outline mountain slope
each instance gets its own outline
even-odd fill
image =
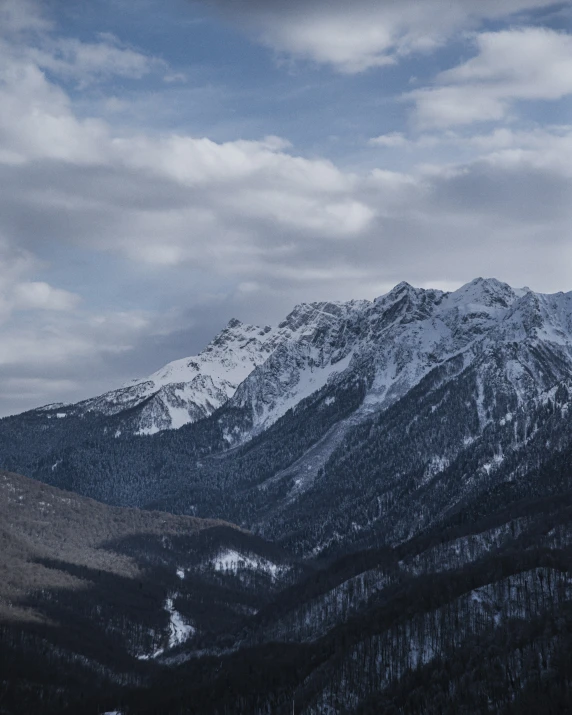
[[[410,538],[450,512],[494,489],[515,490],[519,478],[526,485],[551,455],[571,443],[567,422],[572,371],[572,294],[540,295],[526,289],[518,290],[493,279],[478,279],[452,293],[418,289],[403,283],[375,301],[301,305],[265,336],[270,352],[246,377],[231,397],[208,418],[151,436],[135,436],[121,429],[126,412],[104,415],[92,410],[55,420],[49,411],[36,411],[0,421],[0,449],[5,466],[113,504],[154,507],[206,517],[219,516],[262,533],[301,554],[357,548],[360,543],[391,543]]]
[[[11,535],[12,551],[3,551],[1,567],[17,579],[20,593],[1,591],[1,604],[26,610],[0,615],[0,706],[6,715],[121,712],[125,715],[232,713],[236,715],[289,714],[294,700],[296,712],[312,715],[415,712],[438,713],[527,713],[529,704],[542,702],[543,713],[566,712],[572,701],[570,659],[572,612],[572,474],[569,451],[538,476],[542,483],[551,483],[556,493],[550,498],[527,497],[504,509],[493,508],[488,515],[443,522],[418,537],[394,547],[372,548],[335,560],[299,569],[271,546],[227,525],[173,516],[110,508],[11,474],[0,475],[4,495],[1,527]]]
[[[81,699],[83,693],[112,692],[149,682],[166,658],[174,657],[183,645],[199,650],[208,646],[265,604],[281,583],[297,576],[300,570],[277,548],[225,522],[111,507],[12,473],[0,472],[0,701],[0,712],[35,713],[59,712],[67,701]]]
[[[279,591],[271,602],[250,617],[238,634],[240,649],[210,658],[188,660],[168,672],[161,673],[152,687],[133,694],[120,703],[124,713],[228,713],[261,715],[269,712],[285,715],[294,711],[308,715],[329,715],[333,713],[498,713],[515,714],[533,712],[528,703],[542,702],[541,712],[554,713],[566,712],[572,702],[572,687],[569,652],[572,619],[571,482],[568,474],[568,490],[551,499],[529,499],[462,526],[434,529],[432,533],[394,548],[371,549],[331,563]]]

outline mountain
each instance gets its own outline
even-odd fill
[[[414,288],[404,282],[373,302],[299,304],[278,326],[261,328],[233,321],[197,356],[174,361],[147,378],[135,380],[121,388],[74,405],[42,407],[47,420],[92,413],[115,418],[115,437],[125,432],[141,435],[172,429],[203,419],[225,404],[248,413],[246,429],[225,434],[228,445],[241,443],[264,430],[305,398],[323,388],[331,379],[354,368],[373,377],[364,405],[367,412],[383,409],[402,396],[436,365],[462,353],[467,361],[475,358],[475,351],[495,341],[520,342],[536,333],[539,340],[564,347],[570,344],[570,296],[541,296],[527,289],[515,290],[495,279],[478,279],[451,294]]]
[[[75,404],[56,403],[39,409],[50,419],[60,419],[72,416],[84,416],[89,413],[117,418],[115,436],[120,436],[124,432],[140,435],[151,435],[166,429],[176,429],[209,416],[232,397],[239,386],[251,372],[282,346],[305,342],[334,319],[343,320],[345,315],[365,302],[354,301],[348,304],[319,303],[299,306],[275,327],[247,325],[234,318],[197,356],[188,357],[169,363],[148,377],[133,380],[119,388]],[[320,376],[309,380],[307,389],[313,390],[320,386]],[[295,392],[291,398],[297,401]],[[327,373],[321,377],[327,379]]]
[[[8,712],[37,712],[45,688],[51,712],[178,713],[253,715],[300,713],[311,715],[353,714],[558,713],[572,710],[572,430],[572,293],[545,295],[490,279],[477,279],[453,292],[417,289],[404,282],[374,301],[301,304],[275,327],[259,329],[232,322],[197,358],[175,362],[148,380],[125,387],[125,398],[105,396],[76,405],[50,406],[0,420],[0,465],[39,481],[9,475],[2,514],[9,573],[17,573],[16,591],[3,597],[19,613],[15,623],[0,627],[0,674],[10,664],[19,688],[7,686]],[[229,390],[198,419],[159,420],[163,388],[190,384],[201,375],[188,399],[197,405],[203,377]],[[86,648],[70,638],[70,628],[50,629],[69,617]],[[62,685],[66,667],[78,685]],[[59,505],[52,515],[43,504]]]
[[[114,505],[158,508],[205,517],[220,517],[254,530],[302,555],[355,548],[361,544],[398,542],[413,536],[472,499],[484,499],[491,488],[524,493],[535,469],[569,443],[567,422],[572,380],[572,294],[539,295],[528,289],[516,290],[494,279],[477,279],[453,292],[417,289],[404,282],[374,301],[301,304],[278,326],[261,331],[234,323],[203,352],[211,370],[244,348],[243,337],[250,334],[263,354],[230,398],[208,417],[158,434],[141,436],[141,417],[146,404],[155,404],[159,391],[142,403],[118,411],[87,409],[85,403],[67,408],[44,408],[0,421],[0,450],[4,467]],[[162,379],[179,379],[185,360],[161,371]],[[130,418],[138,424],[134,431],[124,428]],[[240,353],[250,369],[253,359]]]

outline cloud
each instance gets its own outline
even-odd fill
[[[40,268],[40,263],[32,254],[27,251],[10,246],[3,238],[0,242],[0,323],[6,321],[14,312],[35,310],[50,311],[72,311],[78,304],[80,299],[78,295],[68,291],[54,287],[43,281],[31,281],[26,279]]]
[[[71,310],[77,306],[80,301],[80,297],[68,291],[52,287],[45,282],[39,281],[22,282],[14,288],[13,294],[14,310],[44,310],[67,311]]]
[[[53,25],[43,14],[38,4],[33,0],[2,0],[0,7],[0,35],[18,35],[31,32],[38,33],[46,32],[52,29]]]
[[[112,33],[98,33],[95,43],[58,35],[53,24],[46,18],[39,3],[32,0],[3,0],[0,4],[0,54],[15,61],[32,62],[38,68],[60,78],[75,81],[80,88],[115,77],[131,79],[139,79],[153,72],[163,73],[165,81],[181,81],[183,75],[171,71],[164,60],[144,53],[122,42]]]
[[[572,151],[572,125],[547,125],[527,129],[505,126],[500,126],[486,133],[477,133],[449,130],[407,136],[403,133],[392,133],[369,139],[368,144],[375,147],[403,149],[417,157],[432,154],[441,159],[440,163],[433,165],[425,165],[422,171],[442,175],[449,171],[456,176],[457,170],[442,161],[443,152],[448,153],[453,149],[464,156],[465,162],[485,156],[492,162],[500,158],[504,161],[529,161],[531,165],[551,167],[555,170],[559,168],[563,175],[570,172],[569,158]],[[418,168],[422,162],[417,161]]]
[[[373,146],[377,146],[393,148],[398,147],[403,147],[408,145],[409,141],[402,132],[393,132],[388,134],[378,136],[370,139],[369,144]]]
[[[509,17],[517,13],[554,5],[553,0],[506,0],[502,3],[492,0],[425,0],[421,3],[417,0],[355,0],[350,3],[344,0],[212,0],[210,4],[216,7],[235,24],[241,26],[260,42],[276,51],[293,57],[330,65],[340,72],[352,74],[371,68],[395,63],[399,58],[414,52],[428,52],[439,46],[460,30],[477,28],[484,20],[496,20]]]
[[[216,261],[216,255],[242,263],[242,258],[266,250],[256,243],[271,226],[308,234],[318,232],[331,239],[366,231],[375,213],[355,195],[356,178],[323,159],[311,160],[287,154],[288,142],[273,136],[257,141],[236,141],[219,144],[206,138],[173,135],[156,138],[143,135],[125,138],[115,135],[110,126],[101,120],[77,120],[67,94],[51,83],[32,62],[12,61],[0,75],[0,173],[9,174],[16,194],[3,196],[7,215],[13,212],[13,204],[28,203],[28,216],[61,213],[66,225],[94,247],[122,252],[135,259],[168,266],[192,259],[197,264]],[[253,241],[253,227],[257,222],[259,236]],[[43,220],[45,230],[51,222]]]
[[[543,192],[553,183],[554,196],[561,198],[568,189],[566,173],[571,151],[569,129],[531,133],[493,134],[468,139],[450,133],[440,140],[470,145],[478,160],[451,166],[441,164],[406,173],[379,169],[363,173],[346,171],[326,159],[297,157],[288,143],[277,137],[221,143],[181,134],[121,136],[102,120],[78,120],[67,95],[30,63],[18,62],[9,67],[0,89],[0,174],[5,190],[0,198],[0,230],[33,252],[41,240],[64,241],[95,251],[109,253],[162,270],[184,266],[210,274],[210,279],[267,285],[269,280],[305,282],[308,286],[345,283],[357,289],[388,269],[383,257],[391,255],[393,276],[405,270],[411,254],[397,250],[402,240],[408,247],[424,234],[429,242],[440,221],[446,235],[449,221],[458,214],[475,215],[470,203],[475,194],[487,199],[476,203],[484,223],[488,212],[497,219],[504,209],[495,198],[506,181],[505,195],[518,197],[506,203],[505,220],[521,225],[516,207],[525,201],[529,220],[536,210],[541,224],[546,221],[545,211],[530,200],[533,185]],[[376,138],[373,144],[407,146],[408,140],[399,133]],[[423,243],[416,247],[416,256],[427,255]],[[459,228],[464,235],[460,248],[469,240],[470,231]],[[425,136],[415,141],[431,144]]]
[[[529,28],[482,33],[475,38],[477,55],[463,64],[441,73],[436,78],[435,87],[425,88],[410,93],[406,96],[415,102],[415,117],[417,124],[424,128],[442,128],[482,121],[497,121],[507,118],[515,102],[530,100],[558,100],[572,93],[572,35],[543,28]]]
[[[137,363],[137,349],[147,342],[151,336],[160,334],[165,329],[173,331],[174,327],[165,315],[152,314],[141,311],[111,311],[95,313],[82,310],[77,301],[70,301],[64,291],[46,290],[36,285],[31,289],[25,284],[17,297],[29,303],[18,307],[27,309],[3,324],[0,345],[0,382],[2,386],[1,415],[53,401],[77,400],[117,386],[132,376]],[[131,369],[123,373],[123,359],[126,354],[130,355]],[[41,299],[52,303],[53,310],[45,310],[48,306]],[[33,312],[39,308],[43,310],[41,317]]]
[[[132,376],[148,374],[168,360],[194,353],[233,315],[252,322],[272,322],[301,300],[371,298],[403,279],[420,285],[454,286],[481,273],[547,290],[569,285],[572,127],[519,128],[514,125],[475,135],[466,128],[429,134],[386,133],[370,141],[367,168],[303,154],[282,137],[269,136],[254,140],[217,141],[183,131],[127,133],[114,116],[107,121],[79,112],[61,79],[98,81],[113,70],[103,55],[62,39],[60,55],[46,44],[44,28],[17,30],[43,37],[0,43],[0,273],[0,381],[11,399],[0,407],[4,412],[55,400],[79,399],[116,386]],[[468,2],[455,4],[453,24],[438,28],[430,23],[439,3],[429,0],[427,7],[405,3],[413,15],[403,21],[403,5],[380,2],[375,10],[386,24],[387,40],[373,33],[369,50],[354,39],[373,6],[359,1],[343,57],[321,37],[321,60],[347,72],[386,59],[438,42],[452,28],[478,21]],[[478,45],[475,58],[440,76],[438,90],[524,83],[495,43],[500,33],[486,33],[493,39]],[[244,17],[285,17],[291,29],[311,11],[319,30],[325,5],[235,3]],[[408,169],[390,170],[380,162],[401,154],[410,158]],[[342,24],[346,5],[331,4],[332,22]],[[124,51],[130,48],[107,36],[94,43]],[[417,165],[420,150],[433,151],[434,164]],[[121,70],[134,77],[145,68],[136,60]],[[483,2],[479,16],[494,15],[493,3]],[[506,110],[515,94],[493,97]],[[502,7],[505,13],[526,5],[515,1]],[[314,52],[308,37],[297,54]],[[503,65],[504,76],[493,73]]]
[[[73,38],[61,38],[44,42],[43,48],[30,50],[29,55],[41,68],[66,79],[74,79],[82,87],[94,82],[103,81],[111,77],[120,77],[132,79],[139,79],[156,70],[167,70],[167,64],[158,58],[146,55],[122,44],[117,38],[109,34],[101,34],[98,42],[83,42]],[[170,81],[180,81],[180,75],[168,74],[164,77]]]
[[[94,162],[100,154],[100,147],[106,133],[106,127],[97,120],[79,121],[73,114],[69,98],[62,89],[48,81],[39,67],[31,61],[19,60],[3,55],[0,70],[0,161],[8,163],[19,163],[35,159],[48,158],[78,162]]]

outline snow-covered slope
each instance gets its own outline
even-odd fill
[[[374,301],[301,304],[274,328],[256,328],[233,321],[199,356],[172,363],[148,379],[74,406],[56,406],[1,421],[0,453],[9,469],[27,472],[49,483],[119,505],[155,506],[206,516],[216,515],[249,526],[306,554],[377,531],[395,542],[413,537],[415,530],[430,525],[435,515],[479,494],[489,482],[514,482],[517,468],[523,473],[568,445],[568,416],[572,411],[572,293],[545,295],[511,287],[494,279],[477,279],[451,293],[418,289],[404,282]],[[174,430],[144,440],[130,436],[170,428],[208,416],[178,435]]]
[[[171,362],[148,377],[134,380],[122,387],[76,405],[73,409],[83,411],[96,411],[110,416],[129,411],[131,421],[125,428],[140,434],[152,434],[165,429],[175,429],[210,415],[233,395],[237,387],[257,365],[263,362],[273,349],[276,336],[272,329],[246,325],[234,319],[198,355]]]
[[[302,541],[300,524],[304,524],[304,548],[318,551],[373,532],[395,543],[409,539],[448,509],[454,509],[465,500],[481,500],[481,494],[508,483],[524,497],[528,490],[517,478],[533,471],[568,444],[572,364],[572,294],[539,295],[527,289],[515,290],[495,280],[476,280],[450,294],[424,291],[402,284],[366,308],[349,366],[334,378],[321,395],[299,405],[293,416],[306,432],[311,422],[318,438],[301,454],[289,447],[296,458],[257,487],[284,496],[267,504],[258,524],[266,535],[276,534],[280,539],[289,528],[296,548]],[[365,379],[367,384],[359,406],[318,432],[325,403],[342,397],[349,386]],[[231,403],[243,394],[262,369],[267,372],[275,354],[241,385]],[[255,388],[249,394],[254,411],[258,406]]]

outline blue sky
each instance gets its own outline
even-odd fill
[[[50,402],[74,400],[101,392],[200,349],[231,317],[262,324],[279,320],[296,302],[375,297],[400,282],[451,289],[481,274],[546,292],[571,290],[572,4],[533,0],[401,0],[203,0],[43,0],[0,0],[0,400],[0,415]]]

